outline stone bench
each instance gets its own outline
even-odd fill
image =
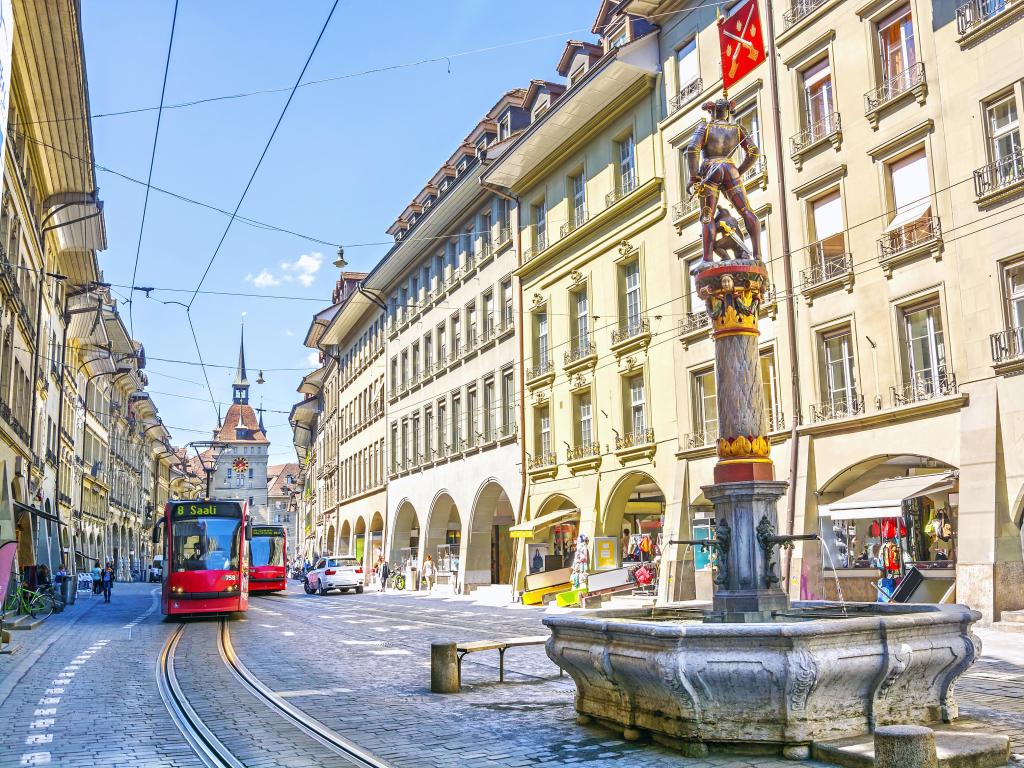
[[[461,683],[461,666],[463,658],[470,653],[492,650],[499,650],[499,681],[504,682],[504,657],[506,650],[511,648],[538,645],[543,645],[550,635],[537,635],[512,638],[503,640],[468,641],[455,644],[458,661],[458,671],[459,679]]]

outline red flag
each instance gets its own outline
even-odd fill
[[[729,16],[719,19],[719,27],[723,82],[723,89],[727,91],[732,85],[744,77],[764,61],[766,56],[759,11],[757,0],[743,0]]]

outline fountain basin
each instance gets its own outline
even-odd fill
[[[663,743],[685,745],[690,742],[787,746],[868,733],[877,725],[901,723],[928,724],[957,718],[954,684],[980,654],[980,641],[970,630],[981,614],[961,605],[846,604],[844,618],[836,604],[800,601],[768,623],[704,623],[700,614],[658,609],[547,616],[543,621],[553,632],[545,647],[549,657],[576,681],[576,712],[629,731],[646,730]]]

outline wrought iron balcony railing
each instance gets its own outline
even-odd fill
[[[528,470],[534,470],[557,465],[557,458],[555,454],[551,452],[545,452],[535,456],[528,457]]]
[[[625,449],[639,446],[650,445],[654,443],[654,432],[653,428],[644,428],[646,429],[636,430],[617,437],[615,442],[617,450]]]
[[[650,324],[648,319],[639,317],[628,319],[620,323],[619,327],[612,332],[612,343],[617,344],[650,332]]]
[[[702,78],[698,77],[692,80],[681,88],[676,95],[669,100],[669,113],[672,114],[679,110],[703,91],[703,82]]]
[[[878,241],[879,259],[884,261],[912,249],[921,244],[937,240],[941,237],[941,225],[938,217],[930,216],[909,223],[889,232]]]
[[[1016,360],[1024,360],[1024,327],[1015,327],[991,334],[990,340],[993,363],[1000,364]]]
[[[948,372],[943,368],[939,368],[936,374],[929,372],[913,372],[911,380],[898,387],[890,387],[893,406],[899,406],[929,400],[939,397],[953,395],[958,392],[956,375]]]
[[[767,423],[769,432],[775,432],[785,429],[785,417],[781,410],[777,409],[769,409],[767,413]]]
[[[852,273],[853,267],[853,255],[845,251],[845,238],[842,234],[812,244],[809,248],[811,266],[800,271],[801,283],[805,289],[819,285]]]
[[[687,215],[699,210],[700,202],[698,197],[693,196],[683,200],[679,201],[673,204],[672,209],[672,221],[677,222],[686,217]]]
[[[1024,147],[974,171],[974,177],[975,195],[979,197],[999,191],[1020,183],[1024,182]]]
[[[511,241],[512,237],[512,232],[510,227],[499,227],[497,230],[497,234],[495,242],[495,247],[500,247]]]
[[[710,327],[711,321],[710,315],[705,311],[687,313],[686,317],[679,321],[679,335],[685,336]]]
[[[559,237],[563,238],[580,227],[587,222],[589,215],[586,209],[578,208],[571,211],[571,219],[560,226]]]
[[[794,26],[800,21],[826,2],[826,0],[795,0],[790,9],[784,12],[783,17],[783,31],[787,31]]]
[[[810,413],[811,421],[816,423],[853,417],[865,413],[865,398],[861,395],[850,397],[838,397],[831,401],[814,404],[810,405]]]
[[[766,168],[766,165],[763,157],[758,157],[754,164],[742,175],[741,179],[746,182],[756,178],[765,172]]]
[[[567,461],[572,462],[578,460],[589,458],[599,457],[601,454],[600,444],[596,442],[591,441],[572,446],[567,451]]]
[[[688,433],[683,436],[682,445],[683,449],[695,449],[715,445],[716,441],[715,435],[708,431],[697,431]]]
[[[965,35],[989,20],[1004,12],[1012,3],[1005,0],[965,0],[956,10],[957,29],[959,35]]]
[[[569,365],[583,359],[596,354],[596,346],[586,337],[580,340],[576,340],[571,349],[564,353],[564,365]]]
[[[527,370],[526,377],[527,380],[532,380],[553,372],[553,361],[549,358],[541,359],[532,367]]]
[[[841,128],[840,113],[832,112],[807,126],[803,131],[790,138],[791,148],[791,155],[795,156],[801,153],[804,149],[837,133]]]
[[[923,63],[920,62],[886,79],[879,86],[865,94],[865,112],[872,112],[888,102],[909,91],[917,86],[925,84],[925,72]]]
[[[606,205],[609,207],[632,192],[637,186],[637,180],[634,173],[621,174],[617,181],[616,188],[607,194],[605,199]]]

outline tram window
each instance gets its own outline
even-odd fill
[[[251,565],[255,567],[264,566],[284,566],[284,539],[279,537],[257,536],[250,541]]]
[[[239,567],[238,547],[240,519],[231,518],[208,518],[195,520],[181,520],[173,522],[173,539],[174,571],[223,570],[233,570]]]

